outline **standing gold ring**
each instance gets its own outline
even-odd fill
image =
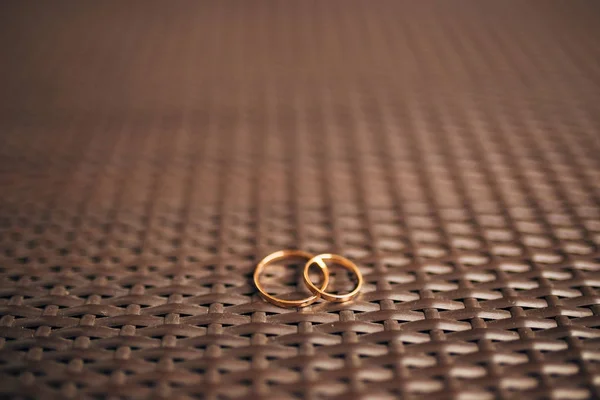
[[[259,281],[259,277],[261,273],[268,264],[283,259],[291,257],[299,257],[309,259],[313,259],[313,254],[299,250],[282,250],[273,253],[267,256],[260,261],[257,266],[254,273],[254,282],[261,296],[266,300],[271,303],[281,307],[303,307],[313,303],[321,296],[317,294],[303,299],[295,300],[284,300],[268,294]],[[320,289],[313,285],[318,290],[324,290],[327,286],[329,282],[329,271],[325,263],[318,264],[323,274],[323,282]],[[304,275],[307,276],[306,270]]]
[[[358,294],[363,284],[363,278],[361,273],[357,266],[351,261],[344,257],[334,254],[321,254],[310,259],[305,265],[303,276],[306,284],[311,292],[317,296],[319,296],[326,300],[334,302],[345,302],[350,300]],[[309,277],[309,271],[311,264],[316,263],[323,272],[328,271],[328,268],[324,260],[330,260],[351,271],[357,276],[357,283],[354,289],[349,293],[340,295],[329,293],[324,290],[328,285],[324,283],[320,289],[313,284]]]

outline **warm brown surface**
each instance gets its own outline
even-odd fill
[[[600,398],[600,367],[600,14],[595,2],[387,2],[373,1],[72,2],[1,2],[0,15],[0,397],[85,398],[112,396],[182,398],[383,398]],[[250,278],[259,257],[282,248],[338,252],[355,260],[366,278],[362,296],[350,304],[319,303],[300,311],[278,308],[259,299]],[[269,286],[277,293],[291,290],[297,281],[290,269]]]

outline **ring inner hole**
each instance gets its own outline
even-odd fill
[[[352,271],[337,264],[329,260],[324,260],[328,267],[330,274],[329,284],[325,290],[327,293],[340,295],[350,293],[356,286],[358,282],[357,276]],[[321,279],[317,281],[315,277],[320,276],[319,270],[321,270],[316,263],[312,263],[309,269],[309,275],[313,283],[320,288]]]
[[[261,284],[265,291],[271,295],[283,300],[298,300],[313,296],[306,286],[303,279],[303,272],[304,266],[307,260],[301,257],[289,257],[284,259],[272,262],[264,268],[259,278]],[[312,281],[319,287],[322,285],[323,278],[323,274],[317,266],[309,275]]]

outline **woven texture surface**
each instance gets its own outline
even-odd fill
[[[0,87],[0,396],[12,398],[340,398],[600,398],[600,369],[600,30],[598,6],[592,2],[289,2],[227,1],[210,3],[196,2],[1,3],[0,10]],[[366,280],[361,296],[347,305],[321,302],[300,310],[275,307],[259,299],[250,276],[260,257],[285,247],[342,254],[357,262]],[[300,285],[294,268],[276,269],[268,284],[273,293],[293,292]]]

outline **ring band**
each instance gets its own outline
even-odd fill
[[[254,273],[254,282],[261,296],[266,300],[271,303],[281,307],[303,307],[313,303],[321,296],[317,294],[303,299],[295,300],[288,300],[280,299],[267,293],[260,283],[259,280],[259,276],[266,266],[273,262],[283,259],[293,257],[299,257],[309,259],[313,259],[313,254],[299,250],[282,250],[273,253],[267,256],[260,261],[257,266]],[[325,263],[319,264],[319,266],[323,274],[323,282],[320,289],[313,285],[317,291],[325,289],[329,282],[329,271]],[[305,270],[305,276],[307,276],[306,269]]]
[[[310,259],[305,265],[303,276],[306,284],[311,292],[317,296],[321,297],[326,300],[334,302],[345,302],[350,300],[358,294],[363,284],[363,278],[361,273],[357,266],[351,261],[344,257],[334,254],[321,254]],[[329,293],[323,290],[327,287],[326,283],[319,288],[313,284],[309,277],[309,271],[311,264],[316,263],[323,272],[328,271],[328,268],[324,260],[330,260],[351,271],[357,276],[357,283],[354,289],[349,293],[340,295]]]

